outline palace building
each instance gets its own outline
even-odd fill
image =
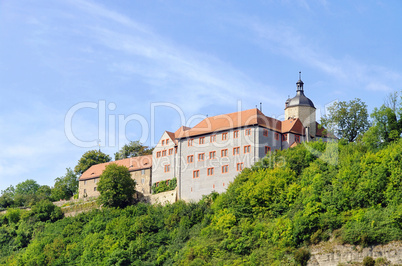
[[[214,191],[219,192],[224,192],[229,184],[241,170],[252,165],[265,156],[268,152],[290,148],[304,141],[309,141],[321,139],[328,141],[316,121],[316,109],[312,101],[304,95],[303,81],[299,78],[297,82],[296,96],[287,100],[285,104],[285,116],[286,120],[282,121],[266,116],[257,108],[233,113],[214,116],[206,118],[192,128],[182,126],[175,132],[165,131],[155,148],[152,155],[152,183],[157,186],[161,182],[167,182],[171,179],[177,178],[177,199],[188,201],[201,199],[203,195],[207,195]]]

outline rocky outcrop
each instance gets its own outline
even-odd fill
[[[362,262],[365,257],[369,256],[375,259],[379,258],[383,258],[391,262],[393,265],[398,264],[402,264],[402,242],[392,242],[386,245],[371,246],[363,248],[358,246],[348,245],[341,245],[327,242],[310,248],[311,257],[308,263],[309,266],[336,266],[340,264],[346,264],[354,262]]]

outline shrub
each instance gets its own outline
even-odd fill
[[[363,261],[363,265],[366,266],[373,266],[375,265],[375,261],[372,257],[368,256],[364,258]]]
[[[177,179],[175,176],[173,179],[169,180],[160,181],[157,186],[157,182],[152,185],[152,192],[153,194],[157,194],[163,192],[173,190],[176,188],[177,184]]]
[[[306,266],[308,262],[309,258],[310,260],[311,255],[308,249],[304,248],[299,248],[299,249],[295,251],[294,256],[295,260],[298,265]]]

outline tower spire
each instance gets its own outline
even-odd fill
[[[303,86],[304,84],[302,80],[301,79],[301,71],[299,71],[299,79],[296,84],[297,86],[297,92],[301,91],[302,93],[303,91]]]

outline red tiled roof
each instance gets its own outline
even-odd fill
[[[270,129],[280,132],[281,130],[281,121],[276,119],[265,116],[261,111],[256,108],[248,110],[210,117],[206,118],[199,123],[191,129],[183,130],[179,130],[175,132],[176,138],[182,138],[199,135],[236,128],[257,124]]]
[[[173,132],[166,131],[166,132],[171,140],[174,142],[175,142],[176,145],[177,143],[175,136],[175,133],[171,133]]]
[[[296,119],[292,118],[294,119],[290,119],[283,121],[282,122],[282,133],[293,133],[297,134],[304,135],[304,127],[299,118]]]
[[[186,131],[192,128],[184,126],[182,126],[174,133],[175,135],[175,137],[178,137],[181,133],[182,135],[182,132]]]
[[[120,166],[126,166],[129,170],[130,172],[133,171],[150,168],[152,165],[152,155],[144,155],[146,156],[141,156],[129,158],[124,159],[111,162],[104,163],[91,166],[90,168],[83,173],[79,179],[80,180],[86,180],[98,177],[102,174],[105,169],[107,165],[114,163]]]

